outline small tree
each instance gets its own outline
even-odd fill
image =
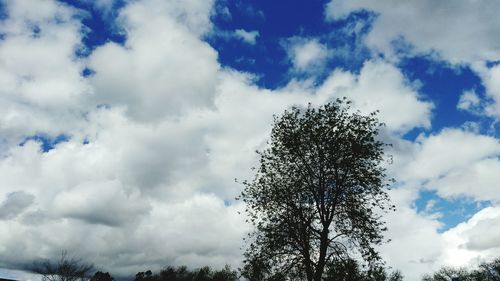
[[[403,279],[404,279],[402,274],[399,270],[395,270],[397,271],[394,271],[389,275],[389,279],[387,280],[392,281],[403,281]]]
[[[32,271],[41,275],[43,281],[75,281],[82,280],[80,281],[88,280],[90,276],[94,269],[93,264],[89,264],[84,262],[80,259],[74,258],[69,258],[66,251],[62,251],[60,259],[56,262],[51,261],[47,259],[34,262],[33,266]]]
[[[115,281],[115,279],[107,272],[104,273],[104,272],[99,271],[95,273],[91,279],[90,277],[90,281]]]
[[[249,235],[250,243],[245,253],[245,261],[247,268],[252,262],[260,261],[269,266],[269,277],[277,273],[284,274],[295,280],[306,279],[310,281],[321,281],[326,265],[334,259],[346,259],[355,252],[367,262],[372,263],[381,260],[373,246],[382,243],[382,232],[386,230],[377,210],[391,208],[386,190],[388,183],[382,163],[384,144],[376,139],[381,124],[374,113],[365,116],[351,110],[348,101],[339,99],[316,109],[310,106],[304,110],[294,108],[275,119],[268,148],[260,152],[260,164],[253,181],[244,182],[245,188],[239,198],[246,204],[246,213],[256,230]]]
[[[134,281],[156,281],[158,278],[159,277],[152,274],[154,273],[150,270],[148,270],[144,272],[138,272],[135,277]]]
[[[237,271],[233,270],[227,265],[223,268],[223,269],[215,271],[212,275],[212,280],[215,281],[234,281],[238,280],[238,276]]]

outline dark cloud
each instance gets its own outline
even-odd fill
[[[0,208],[0,219],[11,219],[16,217],[24,211],[28,207],[34,202],[34,196],[30,194],[26,193],[22,191],[19,191],[8,194],[6,199],[1,203]]]

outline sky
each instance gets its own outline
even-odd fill
[[[378,248],[389,266],[401,270],[407,280],[414,280],[445,265],[460,266],[479,263],[500,256],[500,144],[499,140],[500,96],[500,2],[493,0],[476,1],[306,0],[133,0],[0,0],[0,220],[0,276],[28,278],[19,271],[38,258],[56,258],[63,249],[117,276],[130,276],[147,269],[159,269],[166,265],[212,266],[221,267],[228,264],[237,269],[242,259],[243,237],[251,228],[240,213],[245,207],[234,199],[244,187],[233,179],[251,179],[259,157],[254,151],[265,148],[274,116],[293,106],[319,105],[343,96],[351,100],[355,108],[366,114],[376,110],[386,126],[379,137],[391,145],[386,152],[392,158],[386,172],[397,181],[389,193],[398,210],[385,216],[390,242]]]

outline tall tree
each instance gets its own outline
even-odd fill
[[[349,101],[340,98],[317,109],[310,106],[304,110],[294,108],[275,118],[268,148],[260,152],[260,163],[253,181],[244,181],[245,188],[239,198],[246,203],[246,212],[255,229],[249,236],[249,246],[245,253],[245,261],[246,265],[260,261],[269,266],[266,270],[271,277],[276,273],[285,274],[294,280],[303,279],[321,281],[325,267],[333,258],[340,259],[356,254],[370,264],[381,260],[374,246],[382,242],[385,227],[378,210],[392,209],[386,190],[389,184],[382,164],[384,144],[376,139],[382,124],[377,120],[375,112],[366,116],[351,110]]]

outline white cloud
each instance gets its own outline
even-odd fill
[[[333,93],[339,97],[345,96],[353,101],[358,109],[359,109],[365,114],[378,110],[381,110],[379,116],[382,122],[385,122],[390,130],[403,133],[415,127],[430,128],[430,116],[433,106],[432,102],[422,101],[415,86],[409,83],[397,68],[383,61],[366,61],[358,76],[356,76],[348,72],[334,71],[326,81],[319,88],[318,93],[325,94],[329,92]]]
[[[416,51],[427,53],[432,50],[436,51],[444,58],[454,63],[483,61],[500,59],[499,38],[491,35],[499,33],[500,19],[495,12],[500,8],[500,4],[494,0],[478,2],[470,1],[457,2],[450,0],[437,2],[433,0],[396,2],[390,0],[382,1],[356,1],[334,0],[326,5],[325,15],[328,20],[342,18],[351,12],[366,9],[380,14],[366,40],[368,45],[387,54],[392,53],[391,42],[402,36],[416,47]]]
[[[287,47],[288,54],[292,62],[294,68],[298,71],[314,71],[314,69],[319,67],[323,64],[325,59],[328,55],[328,51],[326,47],[318,41],[314,39],[310,40],[304,39],[296,40],[292,39],[291,46]]]
[[[406,181],[436,179],[442,177],[455,170],[469,167],[479,161],[493,157],[497,157],[500,153],[500,144],[497,139],[489,136],[481,135],[476,134],[457,129],[446,129],[437,134],[426,137],[422,137],[417,140],[416,147],[413,152],[413,157],[405,167],[399,172],[399,179]]]
[[[493,137],[459,129],[445,129],[439,133],[426,136],[420,135],[415,142],[396,139],[390,142],[394,145],[387,151],[394,156],[394,164],[388,166],[389,175],[396,178],[398,186],[391,194],[392,199],[397,208],[397,212],[384,215],[389,229],[386,237],[393,240],[381,247],[381,252],[390,266],[401,270],[407,280],[420,280],[422,275],[437,270],[444,265],[463,266],[476,263],[494,257],[496,251],[492,236],[496,229],[490,229],[496,222],[492,220],[483,220],[481,228],[477,227],[474,233],[481,233],[490,228],[482,238],[470,238],[472,234],[462,230],[465,225],[475,225],[474,221],[483,217],[483,213],[498,213],[487,208],[478,212],[469,220],[443,233],[438,233],[443,225],[439,222],[440,214],[432,210],[432,201],[426,202],[429,208],[417,213],[414,204],[423,188],[434,189],[440,197],[451,199],[464,196],[476,201],[487,200],[498,203],[497,189],[500,148],[500,143]]]
[[[121,182],[117,180],[108,180],[106,181],[98,181],[82,182],[59,193],[53,198],[54,210],[59,216],[69,218],[80,219],[87,223],[117,226],[127,223],[136,223],[139,216],[146,215],[150,208],[147,203],[141,201],[138,190],[134,190],[126,194]]]
[[[152,19],[163,19],[168,18],[183,26],[188,29],[188,33],[192,34],[196,36],[200,36],[210,31],[212,27],[210,18],[214,2],[213,0],[202,1],[192,0],[179,1],[177,0],[143,0],[128,4],[122,12],[125,21],[120,23],[128,33],[132,29],[143,25],[147,22],[148,16]],[[162,30],[169,27],[161,25],[159,26]]]
[[[13,264],[30,261],[37,257],[55,257],[61,249],[66,249],[117,274],[132,274],[147,267],[159,268],[167,264],[188,264],[194,266],[207,264],[222,266],[228,262],[236,266],[239,260],[241,239],[247,228],[243,217],[237,214],[240,205],[224,206],[225,194],[235,195],[236,184],[231,180],[235,174],[205,175],[204,171],[209,163],[206,157],[206,145],[201,134],[204,129],[197,126],[191,127],[186,123],[167,122],[157,127],[130,122],[120,110],[110,112],[106,111],[90,117],[95,126],[88,129],[90,143],[84,144],[77,138],[60,144],[47,153],[40,153],[39,144],[32,141],[11,150],[8,157],[0,160],[0,174],[2,178],[2,193],[21,190],[34,196],[34,202],[20,206],[14,210],[11,196],[4,200],[3,209],[8,219],[0,222],[0,234],[5,246],[2,250],[2,264]],[[220,183],[224,186],[204,186],[210,183]]]
[[[4,150],[3,143],[7,146],[20,141],[23,136],[30,135],[42,131],[50,135],[57,135],[79,125],[84,109],[85,100],[92,92],[91,86],[79,75],[84,67],[82,60],[76,57],[75,53],[81,46],[81,24],[76,18],[78,12],[59,3],[43,0],[45,1],[10,1],[6,3],[6,10],[9,16],[0,23],[0,32],[5,35],[0,44],[0,82],[2,86],[0,93],[0,149]]]
[[[247,31],[242,29],[238,29],[234,31],[236,37],[251,45],[255,45],[256,43],[258,35],[259,37],[259,32],[255,30],[253,31]]]
[[[33,203],[34,196],[23,191],[13,192],[8,194],[4,201],[0,205],[0,219],[11,219],[17,216]]]
[[[132,274],[149,266],[160,267],[177,261],[193,265],[210,264],[220,266],[227,262],[238,264],[239,248],[246,226],[236,211],[237,206],[224,207],[225,194],[236,195],[233,182],[222,187],[214,179],[209,187],[202,171],[207,162],[207,147],[204,143],[205,123],[196,113],[180,121],[171,116],[189,112],[191,108],[208,110],[213,103],[219,68],[214,50],[198,38],[209,27],[210,1],[134,2],[123,9],[120,20],[128,36],[125,47],[108,43],[93,53],[88,62],[96,72],[90,82],[80,74],[85,62],[74,55],[81,42],[81,26],[76,11],[54,1],[12,2],[7,5],[9,17],[3,21],[1,28],[5,36],[0,46],[3,59],[0,65],[0,79],[4,86],[1,91],[0,120],[2,135],[0,166],[2,198],[0,236],[3,242],[1,264],[8,266],[21,266],[38,257],[56,257],[61,249],[65,249],[119,274]],[[65,133],[71,140],[58,144],[49,152],[43,154],[39,142],[28,141],[22,146],[16,146],[23,138],[36,133],[54,135]],[[199,227],[212,234],[202,238],[194,228]],[[164,232],[165,228],[183,232],[182,237],[174,232]],[[94,106],[105,102],[110,108]],[[139,124],[128,116],[144,121]],[[151,33],[159,34],[157,38],[151,39]],[[189,224],[195,217],[199,224]],[[178,216],[186,220],[177,224]],[[227,229],[227,221],[235,228]]]
[[[471,197],[477,200],[490,200],[498,202],[500,201],[500,195],[498,191],[498,183],[500,179],[500,176],[498,172],[500,168],[500,162],[498,158],[499,153],[488,158],[454,169],[442,177],[429,182],[428,185],[437,189],[442,196],[448,198],[464,195]]]
[[[499,83],[500,75],[500,65],[495,65],[491,67],[487,67],[483,63],[479,63],[473,65],[474,70],[479,74],[483,83],[485,90],[486,99],[481,101],[481,107],[472,112],[481,113],[495,118],[498,120],[500,117],[500,81]]]
[[[388,0],[378,1],[371,1],[367,0],[359,1],[331,0],[326,6],[325,13],[326,20],[333,20],[342,18],[352,12],[363,10],[373,11],[379,15],[366,38],[365,43],[374,50],[384,53],[386,57],[391,58],[398,57],[394,52],[393,43],[403,38],[414,47],[408,51],[412,54],[438,54],[440,58],[455,64],[469,64],[481,78],[486,90],[487,99],[479,101],[469,92],[463,94],[460,106],[476,106],[469,109],[476,114],[484,114],[498,119],[500,115],[500,70],[500,66],[486,67],[486,62],[496,61],[500,60],[500,39],[494,35],[500,33],[500,19],[496,13],[500,6],[499,2],[492,0],[478,2],[472,1],[466,1],[458,2],[450,0],[436,2],[431,0],[397,2]]]
[[[497,257],[500,246],[497,238],[498,234],[498,221],[500,217],[499,208],[494,206],[483,209],[473,215],[470,219],[443,233],[437,233],[440,226],[432,217],[424,217],[408,207],[411,202],[416,199],[412,187],[408,186],[391,192],[392,198],[400,208],[395,213],[391,213],[386,216],[389,230],[387,235],[392,241],[382,246],[380,250],[383,256],[390,266],[402,271],[406,280],[421,280],[422,276],[436,271],[443,266],[470,267]]]
[[[391,240],[389,243],[384,244],[379,248],[384,259],[389,265],[395,269],[401,270],[406,280],[420,280],[422,275],[438,269],[441,265],[439,259],[442,252],[445,248],[445,240],[437,230],[442,226],[432,217],[427,217],[417,213],[415,209],[411,208],[412,202],[418,198],[418,186],[403,186],[390,192],[392,202],[396,205],[396,211],[385,214],[384,218],[387,222],[388,231],[385,237]]]
[[[389,152],[394,156],[394,165],[389,166],[389,174],[397,179],[398,187],[390,192],[392,201],[396,206],[396,212],[383,215],[389,229],[386,235],[392,241],[380,247],[382,255],[389,265],[402,271],[406,280],[420,280],[423,274],[434,272],[445,265],[454,266],[463,266],[477,263],[494,257],[496,252],[496,243],[493,237],[497,232],[492,228],[498,215],[498,208],[492,207],[481,210],[468,221],[458,225],[443,233],[439,232],[443,225],[439,222],[440,214],[432,210],[432,201],[427,202],[428,209],[418,213],[414,205],[419,196],[419,192],[425,186],[436,190],[439,195],[445,198],[455,198],[459,196],[466,196],[475,200],[488,200],[499,202],[495,183],[499,180],[497,174],[499,167],[498,158],[500,145],[496,139],[457,129],[448,129],[439,134],[421,138],[415,143],[401,140],[394,142]],[[475,237],[478,233],[486,233],[481,237]],[[483,222],[476,226],[478,219]]]
[[[477,112],[479,107],[481,103],[480,97],[472,90],[468,91],[465,91],[460,97],[457,106],[458,109],[465,110],[473,112]]]
[[[442,255],[443,263],[456,266],[476,265],[481,262],[490,260],[497,257],[500,244],[497,238],[499,229],[498,227],[500,220],[500,208],[497,206],[493,206],[484,209],[478,212],[467,221],[460,224],[444,233],[442,237],[446,239],[448,245]]]
[[[123,9],[120,14],[121,22],[127,31],[127,40],[124,47],[113,43],[108,43],[94,51],[89,60],[89,65],[96,73],[92,76],[91,81],[95,91],[95,102],[100,103],[125,106],[128,113],[136,119],[144,121],[158,120],[167,115],[176,115],[192,108],[208,106],[213,103],[213,95],[217,78],[218,65],[216,52],[206,43],[201,40],[181,23],[161,11],[174,9],[176,15],[178,7],[174,5],[173,9],[166,2],[154,3],[145,1],[133,3]],[[189,17],[203,17],[208,15],[201,15],[197,12],[182,21],[192,22]],[[210,13],[208,8],[205,12]]]

